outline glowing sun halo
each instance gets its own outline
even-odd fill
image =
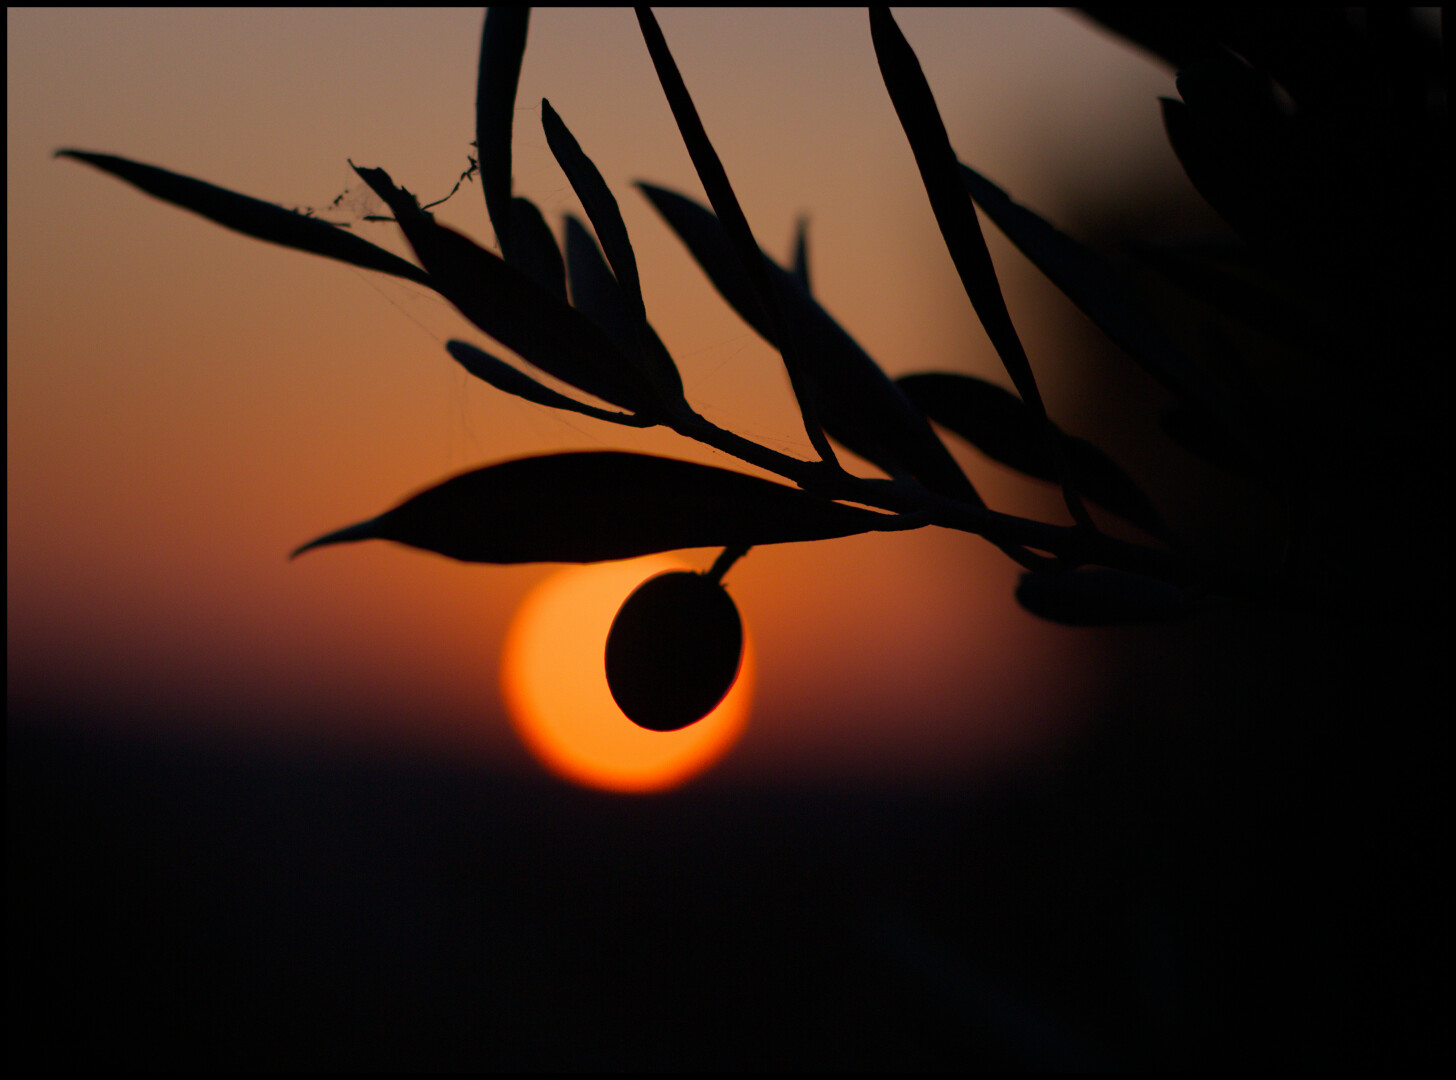
[[[666,555],[639,559],[568,568],[544,580],[525,598],[510,627],[503,652],[502,687],[512,721],[527,747],[554,773],[584,785],[620,792],[646,792],[674,787],[706,769],[727,752],[746,726],[753,681],[753,652],[746,632],[742,667],[734,685],[720,705],[704,719],[677,732],[649,732],[632,723],[617,706],[606,683],[604,657],[608,631],[621,603],[641,582],[664,571],[688,568]]]

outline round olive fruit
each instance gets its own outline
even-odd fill
[[[691,571],[672,571],[648,579],[627,598],[616,616],[608,636],[605,653],[606,676],[612,695],[623,712],[639,726],[656,731],[675,731],[702,719],[723,699],[736,677],[742,653],[742,626],[736,606],[718,581]]]

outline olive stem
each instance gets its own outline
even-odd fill
[[[1001,513],[932,492],[914,481],[859,478],[823,461],[808,461],[780,453],[712,423],[686,405],[656,421],[687,437],[789,480],[826,499],[847,501],[888,511],[877,531],[902,531],[933,525],[979,535],[1002,549],[1028,570],[1043,571],[1087,565],[1101,565],[1159,579],[1183,589],[1195,584],[1222,595],[1320,613],[1342,609],[1338,603],[1282,576],[1242,571],[1184,553],[1117,539],[1099,530],[1055,525]],[[717,581],[746,549],[727,548],[706,576]]]
[[[719,584],[729,568],[750,549],[750,545],[737,545],[728,547],[718,556],[713,565],[703,576],[709,581]]]

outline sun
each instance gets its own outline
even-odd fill
[[[502,657],[502,687],[511,720],[529,750],[555,774],[583,785],[616,792],[650,792],[672,788],[703,772],[724,755],[738,739],[747,723],[754,672],[753,648],[746,633],[741,671],[723,702],[702,720],[677,732],[650,732],[631,722],[614,702],[605,678],[605,644],[611,624],[622,602],[646,579],[668,570],[691,569],[680,561],[663,555],[568,568],[544,580],[525,598],[508,631]]]

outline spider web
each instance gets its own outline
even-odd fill
[[[394,222],[383,200],[366,184],[359,182],[346,188],[322,207],[295,207],[294,211],[344,228],[351,228],[364,223]],[[421,209],[428,210],[443,204],[452,198],[466,182],[472,181],[478,170],[478,162],[474,155],[467,155],[468,165],[450,191],[443,197],[421,205]]]

